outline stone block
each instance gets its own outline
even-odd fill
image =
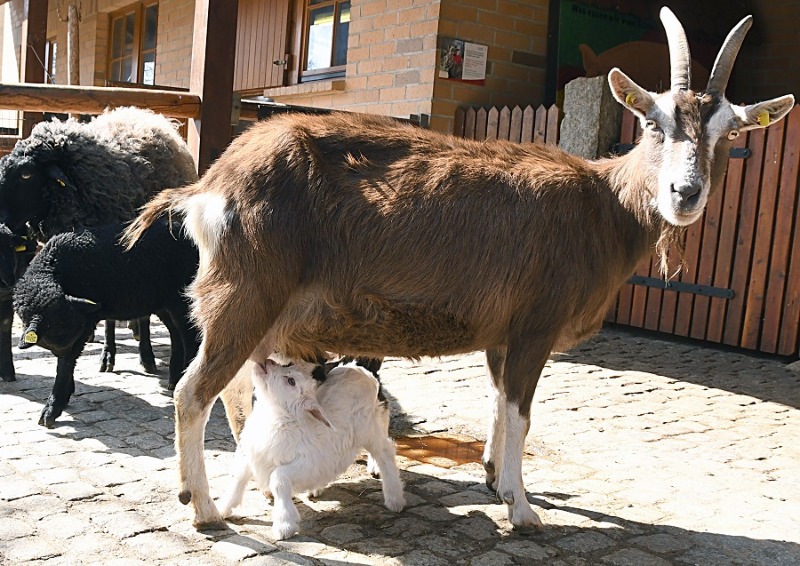
[[[613,143],[619,139],[622,111],[622,106],[613,98],[608,84],[607,77],[603,75],[598,77],[574,79],[565,86],[564,117],[561,127],[559,146],[567,152],[589,159],[594,159],[608,154]]]

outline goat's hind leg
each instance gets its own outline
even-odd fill
[[[380,472],[384,502],[387,509],[394,512],[400,512],[405,506],[405,501],[402,482],[399,475],[399,471],[396,462],[396,452],[393,442],[387,437],[385,429],[382,435],[371,440],[366,447],[371,457],[374,457]]]

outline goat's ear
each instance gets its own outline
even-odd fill
[[[76,297],[70,295],[66,295],[65,297],[67,301],[79,310],[86,313],[96,312],[101,308],[100,304],[94,301],[88,299]]]
[[[319,404],[314,398],[304,395],[301,404],[302,409],[308,412],[313,417],[321,422],[328,427],[335,431],[336,430]]]
[[[766,101],[745,106],[732,106],[734,112],[741,125],[739,129],[746,130],[760,128],[764,128],[781,119],[791,111],[794,105],[794,95],[787,95]]]
[[[612,93],[618,102],[630,110],[641,119],[645,119],[645,117],[654,105],[654,100],[651,93],[642,88],[620,70],[615,67],[609,72],[608,77],[609,85]]]

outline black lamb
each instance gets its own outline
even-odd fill
[[[12,306],[13,288],[15,283],[22,275],[36,253],[37,243],[29,234],[14,234],[5,224],[0,224],[0,374],[4,381],[12,381],[16,380],[12,354],[12,329],[14,313]]]
[[[136,215],[137,209],[162,189],[187,185],[197,180],[195,165],[186,145],[178,133],[174,122],[149,110],[126,107],[108,111],[87,123],[75,120],[43,122],[34,127],[30,136],[18,142],[10,154],[0,159],[0,221],[16,234],[24,234],[29,230],[34,238],[43,242],[60,233],[84,228],[129,221]],[[101,371],[112,371],[114,364],[114,325],[110,321],[106,326],[106,344],[102,354]],[[148,339],[147,324],[141,324],[140,355],[142,364],[148,372],[155,372],[155,361]],[[13,364],[0,367],[0,377],[7,382],[15,379]],[[0,298],[0,311],[7,311],[11,304],[3,305]],[[5,347],[0,337],[0,348]]]
[[[156,314],[168,329],[171,342],[169,388],[173,390],[188,363],[195,357],[199,344],[199,336],[189,317],[189,303],[183,292],[195,275],[198,263],[198,253],[192,242],[185,237],[179,224],[164,221],[155,226],[127,253],[117,240],[125,225],[117,224],[57,235],[48,242],[30,264],[14,289],[14,308],[24,323],[19,347],[42,346],[58,357],[56,377],[52,392],[42,412],[39,423],[50,428],[66,406],[75,388],[74,371],[77,360],[99,321],[105,319],[128,320]]]

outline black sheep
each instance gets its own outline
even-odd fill
[[[44,242],[58,233],[131,220],[141,206],[162,189],[189,184],[197,180],[195,164],[173,121],[151,111],[132,107],[124,107],[108,111],[87,123],[75,120],[43,122],[35,126],[29,137],[19,141],[8,155],[0,159],[0,221],[18,235],[30,230],[33,237]],[[140,359],[146,371],[155,373],[155,360],[148,339],[148,324],[141,324]],[[108,322],[105,342],[100,371],[113,371],[115,346],[113,323]],[[13,363],[6,367],[0,366],[0,377],[7,381],[14,380]],[[11,357],[10,351],[1,350],[0,357]]]
[[[22,275],[36,252],[37,242],[28,234],[17,234],[13,232],[4,224],[0,224],[0,377],[4,381],[15,381],[16,377],[12,354],[12,327],[14,314],[12,301],[14,284]]]
[[[199,337],[189,318],[189,303],[183,292],[195,275],[198,263],[198,253],[192,242],[184,237],[180,224],[161,222],[150,229],[140,242],[127,253],[117,241],[125,225],[117,224],[54,236],[33,260],[14,289],[14,308],[22,320],[24,330],[18,347],[26,348],[35,344],[50,350],[58,359],[56,378],[52,392],[42,412],[39,423],[50,428],[66,406],[74,389],[74,371],[77,360],[99,321],[104,319],[127,320],[157,314],[169,331],[171,343],[169,388],[173,389],[188,364],[197,352]]]

